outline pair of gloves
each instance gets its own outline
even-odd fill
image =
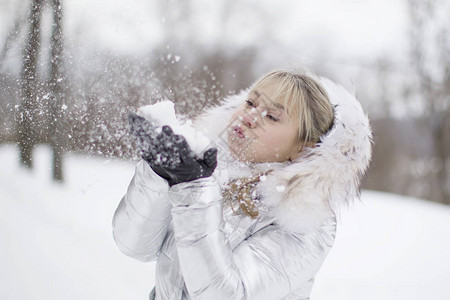
[[[205,151],[202,158],[198,158],[189,146],[185,138],[181,135],[174,134],[170,126],[163,126],[161,132],[157,133],[157,128],[150,122],[144,118],[134,113],[129,113],[130,132],[136,139],[140,152],[142,158],[148,162],[153,171],[161,177],[167,180],[169,186],[211,176],[217,165],[217,148],[211,148]]]

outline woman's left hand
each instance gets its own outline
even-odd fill
[[[171,156],[175,155],[178,157],[168,157],[164,162],[159,159],[153,159],[152,161],[148,161],[151,167],[158,175],[167,180],[170,186],[180,183],[211,176],[217,165],[217,148],[211,148],[205,151],[202,158],[198,158],[191,149],[186,140],[182,135],[175,135],[170,126],[163,126],[162,131],[157,137],[155,143],[157,143],[156,148],[166,155],[171,153]]]

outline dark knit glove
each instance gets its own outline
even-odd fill
[[[179,183],[191,181],[197,179],[211,176],[217,165],[217,148],[212,148],[205,151],[202,158],[198,158],[189,146],[185,138],[181,135],[174,134],[170,126],[163,126],[161,132],[157,133],[156,127],[145,119],[135,114],[129,114],[130,129],[131,133],[135,136],[143,159],[147,161],[156,174],[168,181],[169,187]]]

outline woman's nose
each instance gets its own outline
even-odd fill
[[[257,126],[258,118],[258,112],[255,108],[254,110],[256,112],[245,112],[242,116],[242,123],[246,126],[252,129],[256,127]]]

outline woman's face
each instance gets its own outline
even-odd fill
[[[240,106],[231,118],[228,134],[228,142],[232,155],[240,161],[247,162],[283,162],[298,157],[300,146],[297,141],[298,126],[298,122],[290,119],[285,109],[281,103],[277,103],[273,96],[275,93],[276,82],[269,82],[257,90],[249,94],[245,103]]]

